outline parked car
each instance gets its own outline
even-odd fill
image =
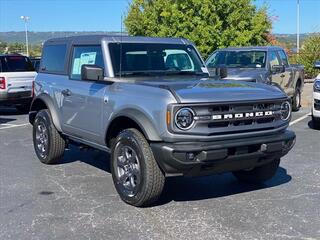
[[[283,90],[292,100],[292,107],[294,111],[298,111],[301,105],[301,94],[303,90],[304,82],[304,67],[301,65],[294,65],[290,64],[287,56],[284,50],[280,47],[266,46],[264,47],[245,47],[220,49],[216,51],[210,56],[206,62],[206,64],[209,69],[222,67],[226,67],[228,70],[227,78],[229,79],[263,83],[276,85]]]
[[[13,105],[20,111],[24,112],[28,112],[29,110],[33,95],[33,91],[32,89],[34,80],[36,73],[29,58],[22,55],[16,54],[8,54],[4,55],[0,55],[0,105]]]
[[[313,92],[313,96],[312,113],[312,118],[314,126],[318,129],[320,129],[320,73],[316,78],[314,83]],[[317,61],[315,64],[315,68],[320,69],[320,61]]]
[[[48,40],[44,45],[40,69],[35,81],[35,96],[29,115],[30,122],[33,126],[33,139],[35,151],[40,161],[46,164],[55,164],[61,159],[68,144],[73,143],[88,146],[111,153],[110,160],[112,175],[116,190],[124,201],[135,206],[144,206],[152,204],[158,199],[164,187],[165,177],[176,176],[195,176],[231,172],[241,181],[250,182],[263,182],[273,177],[279,166],[280,158],[287,154],[295,144],[295,133],[287,129],[291,116],[291,105],[285,93],[276,87],[263,84],[214,80],[210,79],[205,64],[195,46],[189,40],[176,38],[158,38],[118,36],[94,36],[90,35]]]
[[[30,59],[35,70],[37,73],[39,70],[41,58],[39,57],[34,57],[30,58]]]

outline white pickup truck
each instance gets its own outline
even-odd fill
[[[5,55],[0,55],[0,105],[13,105],[20,111],[25,112],[29,111],[29,108],[32,100],[33,94],[33,84],[36,73],[32,64],[29,58],[22,55],[16,54],[9,54]]]
[[[316,78],[314,84],[314,86],[313,91],[314,89],[313,96],[312,113],[312,117],[314,125],[315,128],[320,129],[320,73]],[[318,69],[320,69],[320,61],[317,61],[315,64],[315,68]]]

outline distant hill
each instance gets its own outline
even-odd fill
[[[51,38],[62,37],[72,36],[77,35],[84,35],[88,34],[92,35],[97,34],[105,34],[118,35],[121,33],[117,32],[98,32],[100,31],[94,32],[72,32],[68,31],[64,32],[58,31],[60,32],[28,32],[28,37],[30,44],[40,44],[47,40]],[[12,43],[16,42],[23,43],[25,42],[25,33],[26,32],[23,31],[19,32],[0,32],[0,42],[3,41],[3,42]]]
[[[109,34],[118,35],[121,33],[117,32],[101,32],[97,31],[87,32],[75,32],[67,31],[63,32],[59,31],[57,32],[29,32],[28,35],[30,44],[40,44],[47,40],[51,38],[59,37],[63,37],[76,35],[95,34]],[[10,43],[16,42],[23,43],[25,42],[25,33],[26,32],[23,31],[19,32],[0,32],[0,41],[2,41]],[[296,42],[296,34],[274,34],[275,37],[281,42],[294,46]],[[300,38],[302,43],[310,34],[301,34]]]

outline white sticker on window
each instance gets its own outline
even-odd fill
[[[202,72],[207,73],[209,73],[207,68],[205,67],[203,67],[201,68]]]
[[[75,58],[74,61],[72,72],[73,75],[77,75],[76,74],[80,75],[81,73],[81,66],[85,64],[91,64],[91,65],[95,64],[96,60],[96,57],[97,53],[95,52],[90,52],[88,53],[82,53],[80,56],[80,58]]]

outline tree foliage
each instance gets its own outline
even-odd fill
[[[304,65],[305,66],[305,70],[308,77],[312,78],[316,76],[318,72],[314,67],[314,64],[316,60],[320,60],[320,50],[319,52],[320,46],[320,33],[318,33],[312,35],[306,39],[298,57],[298,62]]]
[[[253,5],[251,0],[133,0],[129,8],[125,21],[125,25],[127,30],[130,35],[169,37],[183,37],[192,40],[198,47],[201,53],[206,57],[213,51],[218,48],[233,46],[262,45],[268,44],[268,40],[267,35],[271,29],[272,25],[265,8],[258,9]]]

